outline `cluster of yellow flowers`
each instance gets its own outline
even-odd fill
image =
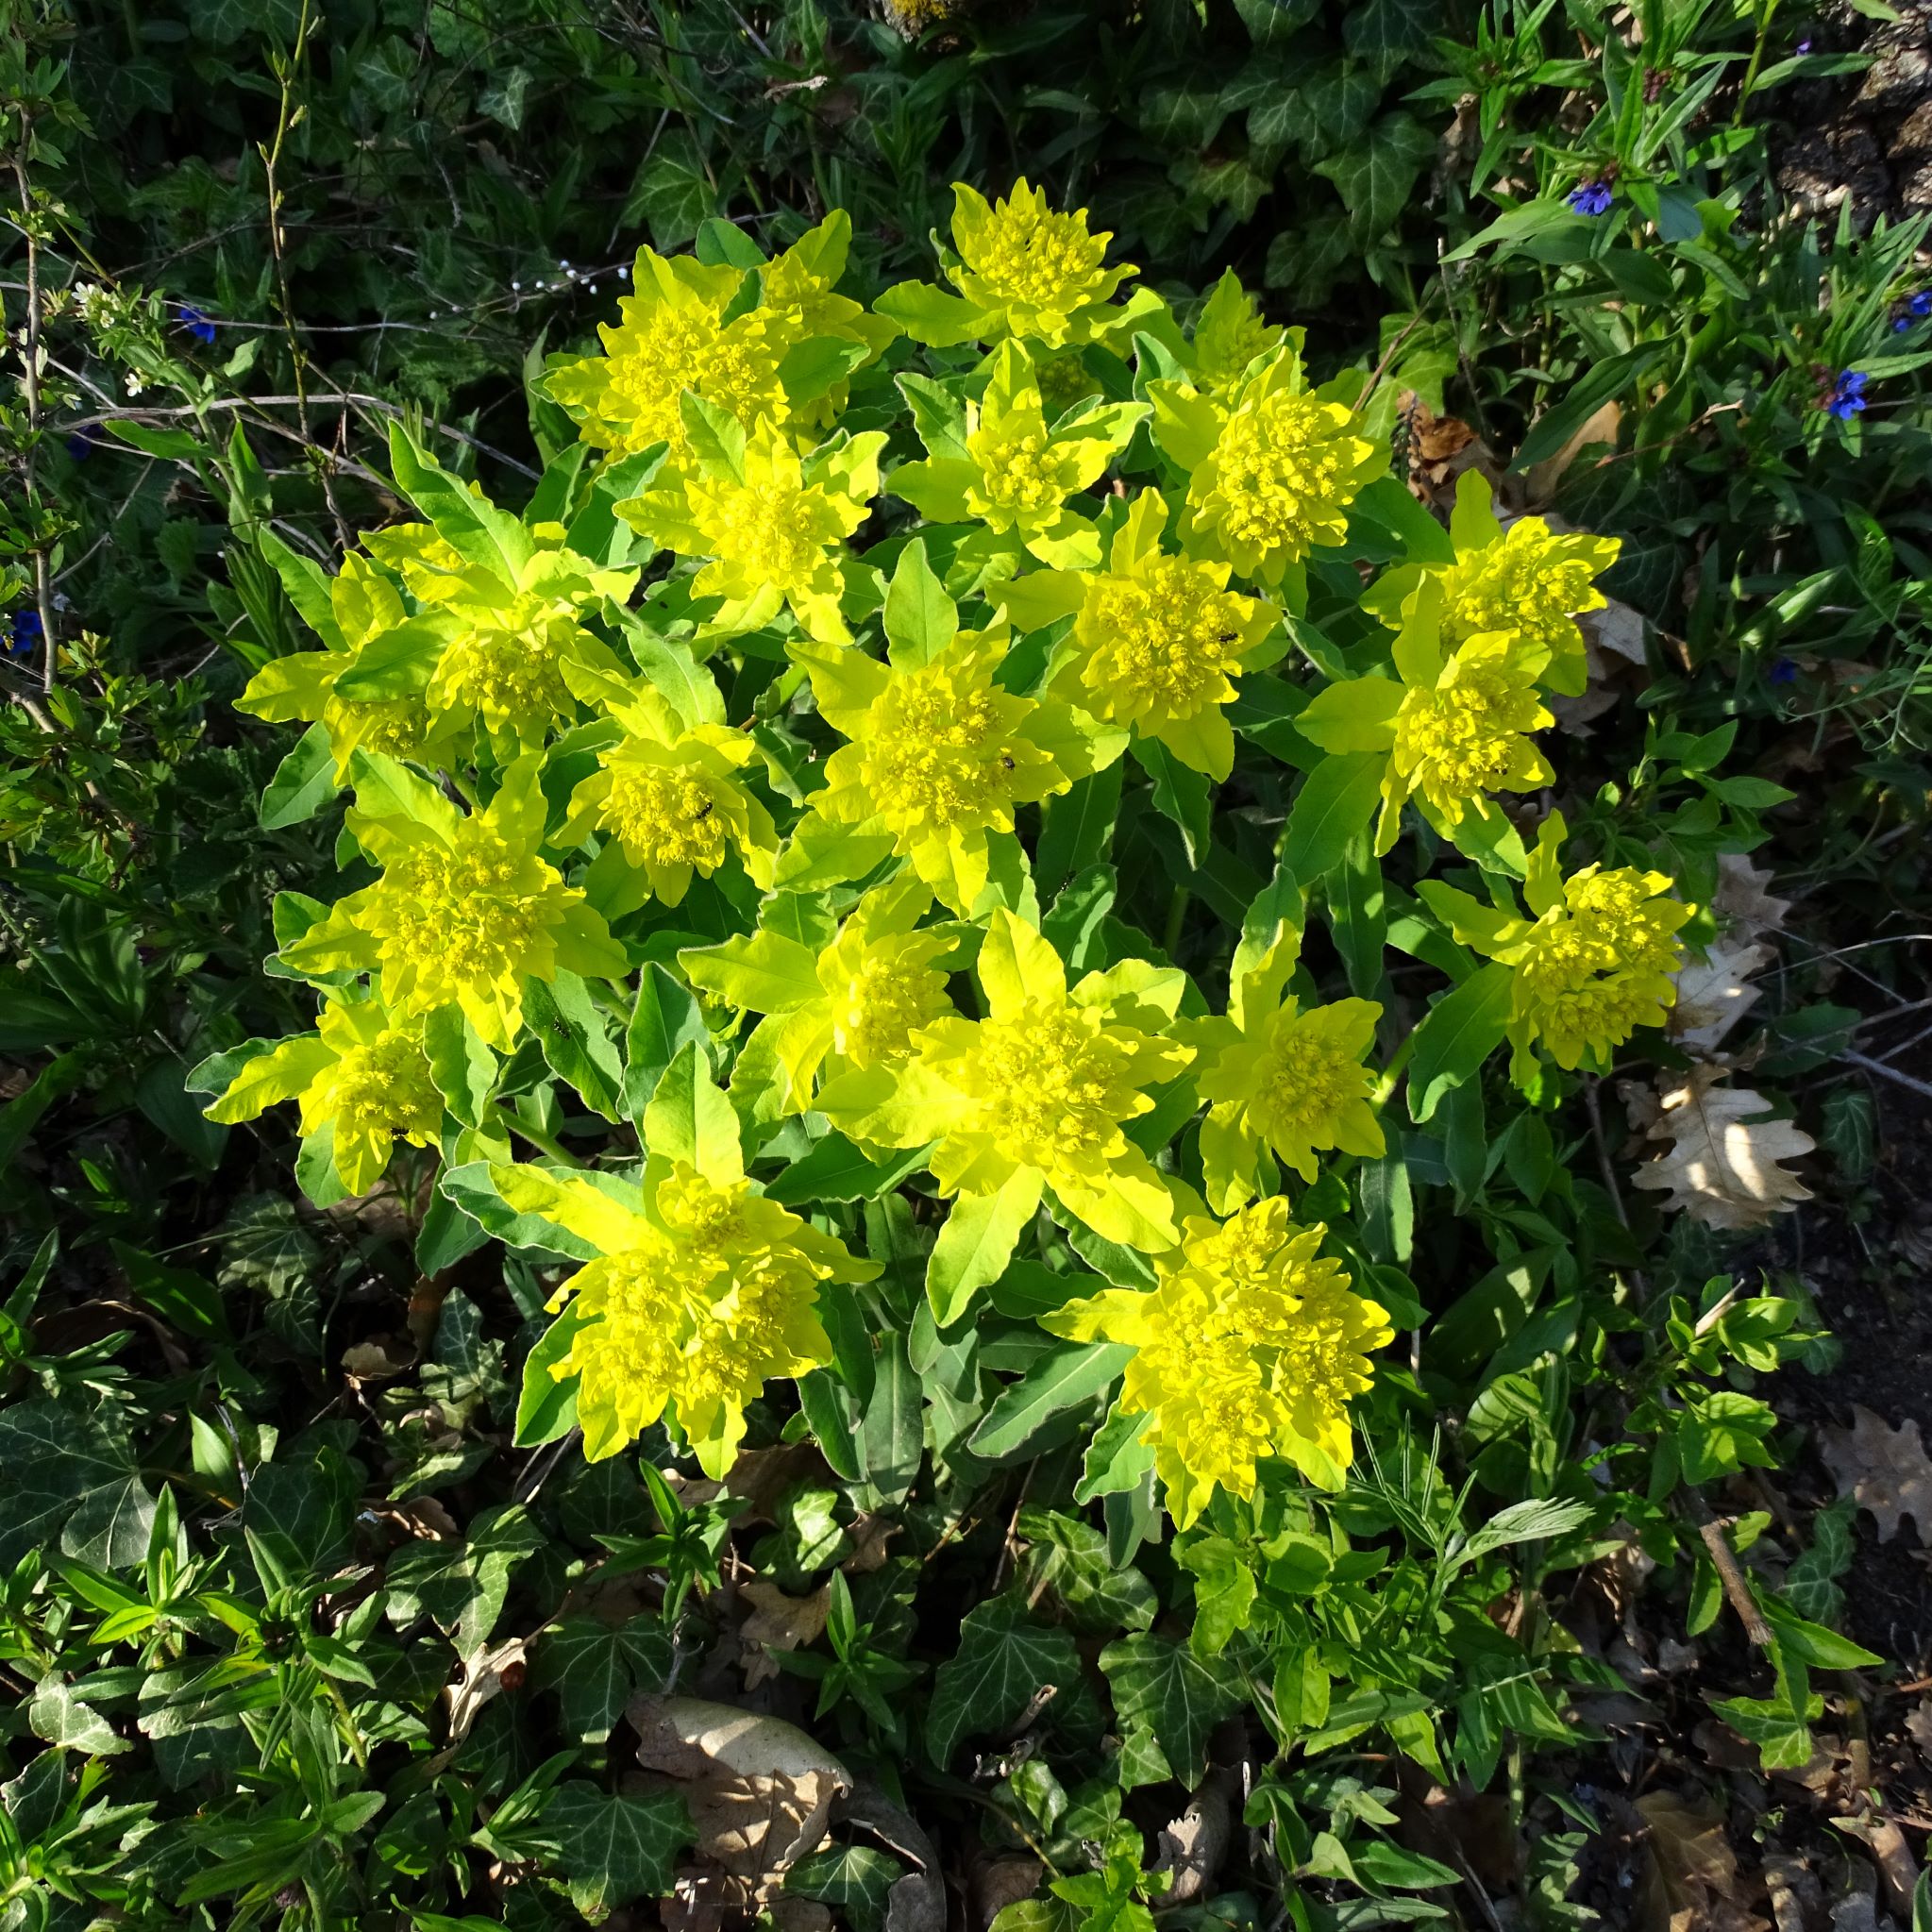
[[[268,662],[243,702],[262,718],[309,720],[315,760],[355,791],[345,847],[376,875],[332,906],[278,909],[279,967],[324,989],[315,1033],[225,1059],[211,1117],[233,1122],[294,1098],[322,1168],[357,1193],[379,1178],[396,1141],[435,1148],[587,1262],[566,1285],[553,1372],[573,1379],[588,1454],[610,1454],[663,1417],[722,1475],[763,1384],[832,1363],[819,1289],[877,1273],[831,1234],[766,1198],[745,1158],[800,1117],[887,1166],[918,1158],[949,1206],[927,1281],[942,1326],[966,1318],[1040,1216],[1149,1258],[1153,1287],[1113,1286],[1044,1318],[1054,1335],[1132,1347],[1119,1405],[1139,1418],[1177,1520],[1192,1521],[1218,1489],[1248,1497],[1268,1457],[1332,1485],[1349,1462],[1349,1410],[1389,1320],[1289,1212],[1281,1171],[1316,1182],[1322,1156],[1382,1157],[1376,1001],[1312,1002],[1295,895],[1249,918],[1216,1015],[1186,975],[1119,928],[1074,971],[1045,930],[1018,817],[1119,762],[1229,779],[1242,682],[1285,656],[1318,572],[1392,484],[1351,373],[1322,384],[1230,275],[1186,328],[1087,226],[1022,183],[997,206],[960,187],[942,288],[903,283],[867,310],[841,294],[850,225],[836,214],[773,260],[714,235],[706,260],[644,252],[600,355],[553,359],[543,387],[581,427],[582,445],[514,518],[396,439],[398,482],[425,517],[371,535],[332,580],[281,554],[282,579],[323,647]],[[1466,478],[1446,545],[1381,574],[1348,664],[1292,720],[1313,751],[1382,758],[1380,852],[1411,808],[1492,878],[1522,880],[1527,914],[1428,882],[1420,890],[1453,935],[1511,971],[1510,1038],[1573,1068],[1664,1016],[1687,909],[1655,872],[1560,868],[1555,814],[1528,854],[1495,798],[1548,784],[1543,694],[1582,688],[1581,613],[1616,544],[1496,515],[1485,484]],[[728,1090],[688,1047],[643,1111],[644,1165],[626,1173],[514,1162],[494,1087],[543,1013],[578,1035],[602,1024],[596,987],[672,966],[705,1000]]]

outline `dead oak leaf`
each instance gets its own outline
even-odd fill
[[[1909,1419],[1894,1431],[1873,1410],[1854,1404],[1852,1429],[1824,1431],[1821,1453],[1842,1495],[1852,1497],[1873,1517],[1880,1541],[1889,1541],[1896,1534],[1905,1516],[1912,1517],[1920,1542],[1932,1548],[1932,1467],[1922,1440],[1919,1421]]]
[[[1711,941],[1704,961],[1689,961],[1673,977],[1677,996],[1669,1019],[1670,1035],[1680,1045],[1700,1052],[1714,1052],[1722,1039],[1761,997],[1761,989],[1745,983],[1772,957],[1771,948],[1724,935]]]
[[[746,1655],[745,1682],[748,1689],[781,1674],[770,1651],[794,1651],[815,1642],[824,1630],[832,1603],[829,1585],[803,1598],[792,1598],[767,1578],[755,1578],[741,1586],[740,1594],[754,1606],[738,1632]]]
[[[1741,853],[1724,853],[1718,856],[1718,882],[1711,899],[1711,909],[1725,932],[1744,944],[1783,929],[1791,901],[1771,895],[1766,889],[1774,875],[1770,868],[1755,868]]]
[[[1774,1215],[1812,1196],[1780,1163],[1812,1152],[1816,1143],[1790,1121],[1756,1118],[1770,1112],[1771,1102],[1754,1089],[1721,1086],[1727,1070],[1714,1066],[1699,1066],[1684,1082],[1660,1089],[1661,1117],[1648,1130],[1648,1139],[1670,1141],[1668,1150],[1638,1168],[1633,1182],[1638,1189],[1664,1192],[1663,1206],[1716,1229],[1747,1230],[1767,1225]]]

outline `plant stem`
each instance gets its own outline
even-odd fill
[[[27,428],[23,460],[23,484],[33,529],[32,556],[37,607],[42,632],[42,689],[51,691],[56,680],[58,646],[45,538],[39,527],[41,503],[37,473],[38,449],[43,413],[41,381],[41,334],[42,313],[38,227],[25,164],[25,131],[23,127],[23,144],[11,156],[26,252],[26,314],[24,357]],[[46,714],[28,703],[26,707],[43,730],[52,730]]]

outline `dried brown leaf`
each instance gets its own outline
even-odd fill
[[[1855,1404],[1853,1428],[1823,1431],[1821,1453],[1843,1497],[1847,1494],[1873,1515],[1880,1541],[1891,1540],[1906,1515],[1913,1519],[1920,1543],[1932,1546],[1932,1461],[1928,1461],[1918,1420],[1909,1419],[1893,1431],[1877,1413]]]
[[[792,1598],[767,1578],[755,1578],[743,1585],[740,1594],[754,1606],[738,1632],[746,1655],[746,1685],[748,1689],[780,1674],[780,1669],[769,1654],[771,1650],[793,1651],[815,1642],[826,1626],[831,1602],[830,1586],[823,1587],[806,1598]]]
[[[1761,997],[1761,989],[1745,983],[1772,957],[1770,947],[1741,943],[1727,934],[1712,941],[1703,961],[1689,960],[1673,977],[1678,996],[1670,1016],[1669,1031],[1677,1043],[1697,1052],[1715,1052],[1722,1040]]]
[[[1718,856],[1718,883],[1711,899],[1711,909],[1726,932],[1744,943],[1782,930],[1791,901],[1774,897],[1765,890],[1774,875],[1770,868],[1755,868],[1742,854],[1724,853]]]
[[[1646,1137],[1672,1143],[1668,1150],[1638,1168],[1633,1182],[1638,1189],[1665,1192],[1664,1207],[1713,1227],[1739,1231],[1760,1227],[1797,1201],[1811,1199],[1808,1188],[1779,1164],[1813,1151],[1816,1143],[1790,1121],[1755,1118],[1770,1111],[1771,1102],[1753,1089],[1722,1086],[1727,1070],[1708,1065],[1693,1067],[1685,1082],[1660,1089],[1661,1115]]]
[[[746,1900],[763,1905],[777,1895],[788,1867],[815,1849],[824,1838],[834,1799],[853,1789],[852,1773],[804,1732],[776,1718],[694,1698],[644,1696],[632,1701],[627,1716],[640,1739],[639,1762],[678,1779],[692,1816],[697,1853],[722,1868]]]
[[[1592,445],[1615,446],[1621,423],[1621,406],[1613,400],[1601,405],[1578,428],[1555,454],[1529,467],[1526,478],[1527,498],[1533,507],[1547,506],[1554,498],[1561,479],[1582,450]]]

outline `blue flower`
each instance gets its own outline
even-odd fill
[[[31,607],[20,607],[11,613],[6,655],[10,658],[31,658],[35,656],[44,633],[39,611]]]
[[[180,326],[204,345],[212,345],[216,339],[215,325],[201,310],[186,304],[177,306],[177,318]]]
[[[1800,56],[1808,55],[1812,49],[1812,42],[1808,37],[1800,41],[1796,45],[1795,52]]]
[[[1614,197],[1608,181],[1602,178],[1584,182],[1571,191],[1567,197],[1568,204],[1574,212],[1589,217],[1598,217],[1609,212]]]
[[[92,454],[102,440],[102,432],[97,426],[86,426],[64,438],[64,446],[70,459],[76,462],[86,462]]]
[[[1789,685],[1795,682],[1798,676],[1798,666],[1789,658],[1779,657],[1771,666],[1768,675],[1769,681],[1774,685]]]
[[[1907,313],[1914,319],[1932,317],[1932,288],[1917,292],[1907,300],[1906,307]]]
[[[1870,380],[1865,373],[1845,369],[1840,373],[1835,385],[1823,399],[1822,405],[1827,412],[1840,421],[1848,422],[1865,411],[1869,401],[1864,393]]]

